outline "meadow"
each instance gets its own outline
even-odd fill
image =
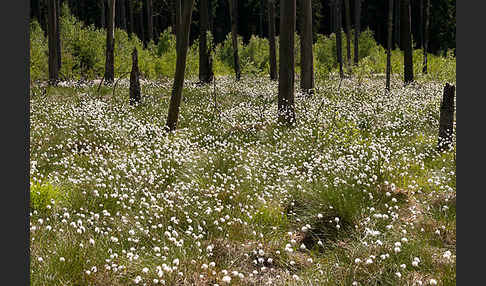
[[[455,83],[455,57],[429,56],[429,74],[421,74],[421,50],[414,50],[415,83],[403,86],[403,54],[397,50],[392,51],[394,66],[390,92],[386,92],[384,75],[385,54],[383,49],[363,36],[363,54],[359,64],[347,78],[340,80],[332,56],[332,37],[321,36],[315,45],[316,89],[313,97],[295,92],[296,123],[290,128],[277,123],[278,83],[270,80],[264,50],[265,40],[256,38],[241,47],[248,55],[242,79],[237,82],[231,72],[231,61],[226,62],[224,45],[216,48],[215,65],[216,81],[209,85],[197,84],[197,43],[192,46],[189,56],[178,130],[169,134],[164,130],[176,58],[171,58],[171,34],[163,34],[168,40],[143,50],[136,38],[125,40],[140,47],[142,103],[135,107],[128,104],[128,79],[121,74],[130,66],[128,44],[116,52],[115,64],[119,65],[116,86],[100,85],[96,82],[104,62],[95,55],[104,53],[88,47],[94,43],[79,44],[77,53],[69,51],[76,41],[65,41],[63,47],[65,80],[54,87],[45,86],[45,40],[34,21],[31,32],[30,163],[30,229],[31,285],[456,285],[456,145],[442,153],[437,151],[440,106],[444,83]],[[72,18],[62,17],[64,25],[85,34],[77,40],[95,41],[96,29],[83,27]],[[93,66],[68,67],[70,58],[74,64],[83,53],[93,53],[83,61]]]

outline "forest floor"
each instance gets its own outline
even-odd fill
[[[115,89],[94,83],[80,84],[65,83],[55,88],[32,87],[30,106],[30,146],[31,204],[30,225],[31,285],[409,285],[456,285],[456,182],[455,147],[440,154],[436,151],[439,122],[439,111],[444,82],[417,82],[404,87],[401,78],[393,78],[391,92],[384,92],[384,80],[378,77],[319,80],[314,97],[295,93],[296,123],[290,128],[277,124],[277,83],[266,78],[244,77],[238,82],[229,77],[218,77],[215,85],[198,86],[194,80],[186,80],[177,131],[168,135],[164,129],[172,80],[142,81],[142,103],[135,107],[128,105],[128,81],[120,80]]]

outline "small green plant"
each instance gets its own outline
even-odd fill
[[[61,191],[59,187],[55,186],[48,182],[44,183],[36,182],[31,181],[30,190],[30,206],[32,210],[36,210],[39,212],[45,212],[51,208],[52,202],[50,201],[56,201],[61,199],[62,195]]]

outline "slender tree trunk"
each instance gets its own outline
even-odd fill
[[[236,80],[239,81],[241,76],[240,63],[238,53],[238,41],[237,37],[238,37],[237,29],[238,13],[237,8],[238,10],[238,0],[228,0],[229,4],[230,15],[231,21],[232,39],[233,49],[234,65]]]
[[[107,0],[99,0],[100,10],[100,27],[102,28],[106,28],[105,11],[105,1]]]
[[[146,46],[145,36],[144,13],[144,9],[142,3],[140,3],[137,15],[138,16],[139,30],[139,36],[140,40],[144,43],[144,46]],[[178,1],[180,0],[176,0]]]
[[[128,102],[132,105],[135,105],[139,103],[141,98],[140,84],[139,79],[138,57],[138,55],[137,51],[136,46],[133,50],[132,55],[132,69],[130,75],[130,85],[129,89],[130,95],[130,102]]]
[[[56,42],[57,48],[56,46],[57,57],[58,71],[62,70],[61,69],[62,62],[61,61],[61,48],[60,29],[60,17],[61,11],[60,4],[60,0],[56,0]]]
[[[336,0],[334,4],[335,10],[336,32],[336,43],[337,59],[339,66],[340,78],[343,79],[344,77],[343,67],[342,52],[342,29],[341,25],[342,21],[341,4],[341,0]]]
[[[401,9],[401,41],[403,46],[404,52],[404,79],[405,85],[413,81],[413,68],[412,41],[411,36],[410,13],[410,0],[401,0],[401,6],[400,11]]]
[[[453,131],[454,109],[454,102],[455,86],[447,83],[444,87],[442,103],[441,104],[440,111],[439,128],[438,151],[442,151],[448,149],[452,143],[453,137]]]
[[[176,130],[180,105],[182,96],[182,92],[184,81],[184,76],[186,64],[187,51],[189,43],[190,25],[191,23],[192,11],[194,4],[194,0],[182,0],[176,2],[176,15],[177,28],[176,41],[177,53],[176,68],[173,87],[170,102],[166,127],[171,131]],[[182,1],[185,1],[182,8]]]
[[[199,51],[199,80],[204,83],[210,83],[213,79],[213,74],[212,67],[210,59],[210,51],[207,42],[207,32],[209,29],[209,17],[208,0],[199,0],[200,8],[199,6],[200,20],[200,28]]]
[[[41,12],[41,0],[36,0],[36,3],[34,11],[34,15],[33,15],[37,20],[39,23],[40,25],[42,21]]]
[[[134,20],[133,9],[133,5],[132,0],[127,0],[127,4],[128,14],[129,15],[128,20],[129,21],[128,26],[127,25],[129,35],[131,36],[132,33],[134,33]]]
[[[390,91],[391,64],[391,54],[392,42],[393,22],[393,4],[394,0],[389,0],[388,21],[387,25],[388,31],[387,55],[386,76],[386,90]]]
[[[107,23],[106,52],[105,68],[105,72],[104,77],[106,82],[114,82],[114,36],[115,14],[115,0],[110,0],[108,7],[109,11],[109,15]]]
[[[147,30],[146,37],[146,41],[147,43],[153,40],[154,40],[153,35],[153,24],[152,5],[152,0],[145,0],[144,2],[146,17],[146,26]]]
[[[418,48],[423,48],[423,44],[424,40],[423,38],[424,24],[424,9],[423,0],[420,0],[420,5],[419,9],[420,13],[419,26],[419,35]]]
[[[56,0],[48,0],[48,47],[49,53],[48,58],[49,80],[49,84],[56,85],[58,80],[59,72],[59,65],[57,57],[58,57],[57,46],[58,48],[57,41],[57,26],[56,22],[57,16],[57,9]]]
[[[313,93],[314,85],[314,76],[313,53],[313,42],[312,19],[312,0],[302,0],[303,17],[302,21],[301,44],[301,89],[305,92],[311,94]]]
[[[269,35],[269,46],[270,52],[269,50],[270,72],[270,76],[271,80],[276,80],[278,79],[277,70],[276,51],[275,36],[275,11],[274,0],[269,0],[267,1],[268,7],[268,13]]]
[[[125,30],[127,29],[126,18],[125,0],[119,0],[120,11],[120,15],[119,20],[120,18],[120,28],[124,30]]]
[[[336,3],[334,3],[338,0],[330,0],[328,4],[330,8],[329,26],[331,31],[331,33],[335,33],[337,29],[336,22],[335,7]]]
[[[402,49],[401,42],[401,26],[400,28],[401,17],[400,8],[401,4],[401,0],[395,0],[396,13],[395,16],[395,32],[396,30],[395,37],[395,42],[399,50],[400,49],[401,50]]]
[[[170,9],[170,17],[171,19],[172,31],[175,36],[177,28],[176,17],[176,1],[180,1],[178,0],[168,0]]]
[[[48,17],[49,4],[49,0],[42,0],[43,4],[44,2],[43,8],[44,6],[44,13],[42,13],[41,17],[43,20],[41,24],[42,29],[43,28],[45,38],[46,37],[48,37],[48,25],[49,19],[48,21],[49,15]]]
[[[264,38],[264,18],[265,12],[265,0],[260,0],[260,6],[259,23],[259,27],[260,33],[259,33],[261,38]]]
[[[359,60],[359,43],[360,29],[360,25],[361,5],[361,1],[359,0],[355,0],[355,28],[354,47],[354,63],[357,67]]]
[[[351,72],[351,64],[352,66],[351,59],[351,22],[350,9],[350,5],[349,0],[344,0],[345,11],[346,29],[347,52],[347,61],[346,63],[349,75]]]
[[[295,122],[294,99],[294,37],[296,22],[296,0],[280,1],[280,30],[279,59],[280,63],[279,67],[278,106],[278,121],[290,125]]]
[[[423,64],[422,73],[427,74],[427,58],[428,48],[429,32],[429,28],[430,8],[430,0],[426,0],[425,17],[424,37],[423,56]]]

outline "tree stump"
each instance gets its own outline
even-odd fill
[[[132,67],[130,77],[130,86],[129,90],[130,94],[130,103],[131,105],[135,105],[139,103],[141,98],[140,85],[139,78],[138,57],[137,50],[135,47],[132,53]]]
[[[454,109],[454,104],[455,86],[450,84],[446,83],[443,93],[443,97],[440,109],[439,132],[438,144],[437,148],[439,152],[449,149],[452,142],[453,131]]]

